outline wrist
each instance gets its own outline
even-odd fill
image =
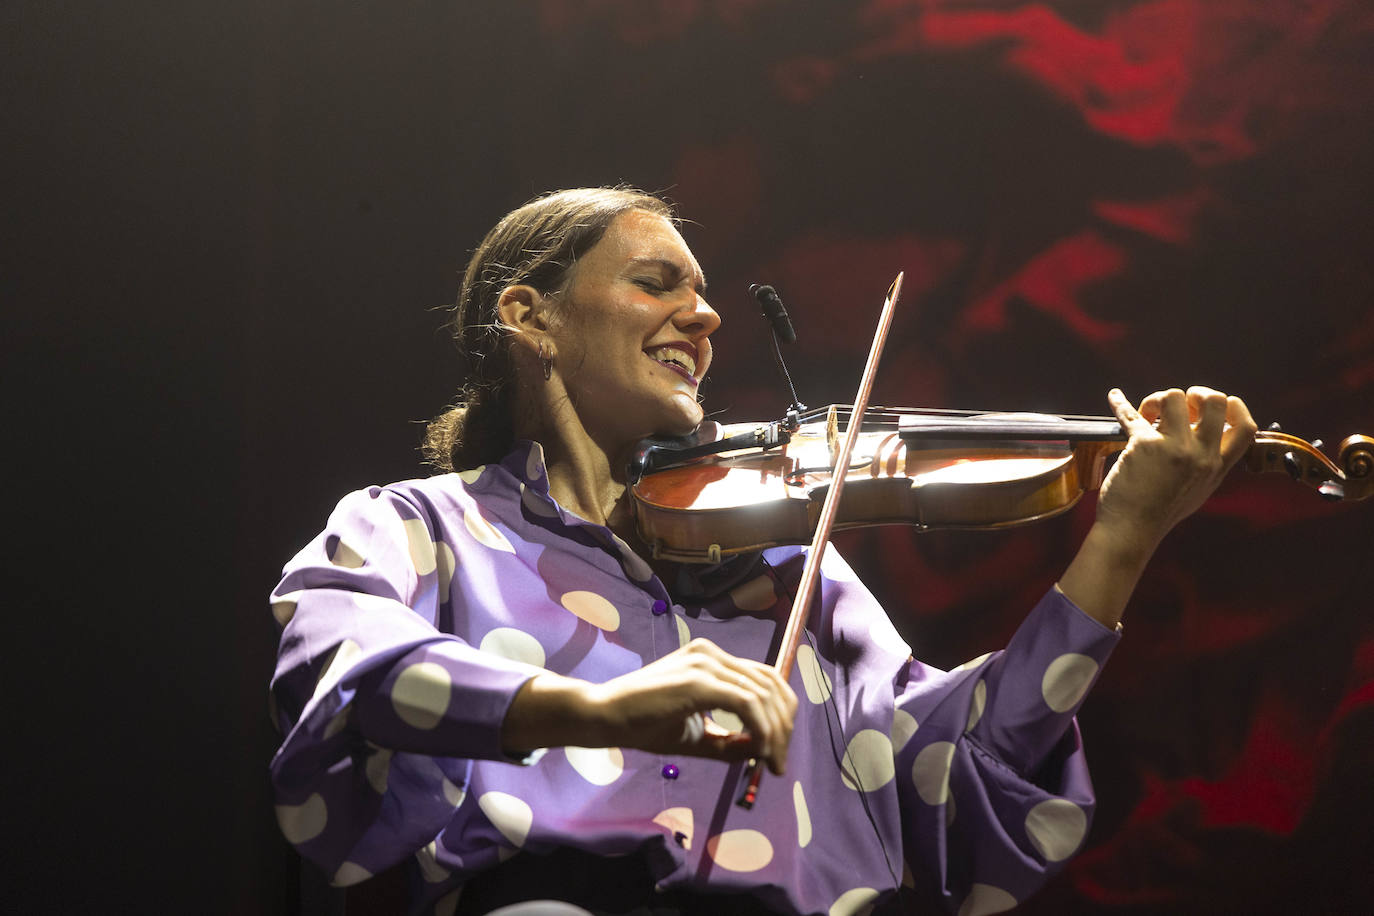
[[[521,756],[537,748],[566,746],[571,744],[595,746],[600,731],[595,714],[597,705],[591,697],[595,684],[545,671],[525,682],[510,704],[502,728],[502,750],[511,755]]]
[[[1100,556],[1100,561],[1108,567],[1126,574],[1139,574],[1153,555],[1163,535],[1151,535],[1143,525],[1100,517],[1094,521],[1084,540],[1083,547]]]
[[[1099,522],[1093,525],[1073,561],[1057,584],[1065,596],[1085,612],[1108,627],[1115,627],[1119,623],[1127,603],[1153,552],[1156,542]]]

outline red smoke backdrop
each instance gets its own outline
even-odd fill
[[[537,30],[571,59],[612,58],[620,75],[584,102],[620,111],[639,131],[661,132],[671,191],[689,219],[718,304],[731,311],[707,400],[729,417],[776,416],[786,397],[770,375],[759,331],[740,292],[751,280],[774,283],[787,299],[801,339],[787,355],[806,402],[850,399],[884,288],[896,268],[907,270],[907,293],[875,397],[885,404],[1103,413],[1105,388],[1118,384],[1138,398],[1156,387],[1205,383],[1245,396],[1261,421],[1332,443],[1374,423],[1374,12],[1355,2],[961,2],[889,0],[836,7],[825,16],[789,3],[541,3]],[[1082,718],[1103,805],[1086,849],[1025,912],[1366,912],[1374,885],[1366,827],[1374,808],[1374,505],[1328,505],[1286,479],[1235,473],[1215,500],[1167,541],[1127,615],[1126,637]],[[919,655],[950,666],[999,645],[1067,561],[1092,514],[1084,505],[1067,518],[1010,533],[916,533],[895,528],[841,536],[840,545],[896,616]],[[575,130],[584,108],[570,103],[545,114],[539,133],[552,139]]]

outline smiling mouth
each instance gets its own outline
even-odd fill
[[[699,384],[699,380],[695,375],[697,364],[695,357],[682,348],[675,346],[668,346],[645,351],[648,356],[660,364],[672,370],[691,382],[694,386]]]

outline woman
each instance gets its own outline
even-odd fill
[[[653,565],[633,526],[623,468],[644,437],[693,433],[704,419],[696,396],[720,319],[703,298],[704,278],[664,202],[632,190],[590,189],[550,194],[505,216],[473,255],[459,299],[456,333],[475,370],[458,408],[431,424],[427,450],[447,473],[345,496],[324,532],[290,562],[272,600],[284,633],[273,687],[285,739],[271,767],[285,836],[343,885],[407,859],[413,863],[416,910],[478,913],[530,898],[566,900],[599,912],[720,912],[848,913],[915,894],[967,913],[998,912],[1025,898],[1082,843],[1093,800],[1072,716],[1117,639],[1124,605],[1159,538],[1206,499],[1256,430],[1243,402],[1203,388],[1157,392],[1136,409],[1115,389],[1108,400],[1132,439],[1103,484],[1096,520],[1072,564],[1006,648],[946,674],[914,661],[882,610],[832,550],[827,551],[816,609],[789,683],[766,664],[799,577],[804,548],[777,548],[710,567]],[[772,772],[753,811],[732,805],[747,757],[761,758]]]

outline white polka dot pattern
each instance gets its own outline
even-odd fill
[[[456,559],[452,548],[446,543],[441,541],[435,543],[436,565],[441,602],[446,601],[456,566]]]
[[[748,581],[730,590],[729,595],[735,606],[742,610],[751,611],[763,611],[773,607],[776,602],[777,598],[771,578],[766,575],[762,575]]]
[[[793,799],[797,823],[798,841],[799,848],[805,848],[810,842],[812,838],[812,824],[803,788],[801,781],[795,781],[793,787]]]
[[[1056,712],[1066,712],[1074,708],[1086,693],[1098,671],[1098,664],[1090,656],[1074,653],[1066,653],[1055,659],[1047,668],[1042,681],[1042,694],[1048,706]]]
[[[956,672],[959,671],[970,670],[978,667],[989,658],[993,653],[989,652],[981,655],[975,658],[965,662],[952,670]]]
[[[314,793],[301,805],[279,805],[275,807],[276,818],[283,834],[290,843],[297,844],[305,843],[321,834],[326,826],[327,818],[327,809],[324,800],[320,794]]]
[[[676,838],[676,834],[682,834],[680,842],[683,849],[690,850],[694,829],[694,815],[691,807],[674,807],[663,810],[653,818],[653,823],[660,825]]]
[[[542,668],[545,666],[546,658],[545,650],[536,637],[519,629],[508,627],[502,627],[491,630],[483,637],[479,646],[480,650],[511,660],[521,662]]]
[[[345,568],[354,569],[362,567],[365,561],[361,554],[355,550],[340,538],[335,544],[330,557],[331,564]]]
[[[895,709],[890,734],[895,753],[900,752],[914,735],[918,728],[917,720],[909,713],[901,709]]]
[[[986,681],[980,678],[975,686],[971,700],[967,723],[965,728],[965,732],[971,731],[980,719],[986,706],[987,688]]]
[[[398,676],[392,687],[391,700],[393,708],[402,721],[413,727],[424,730],[433,729],[442,719],[448,708],[451,698],[452,682],[448,671],[441,665],[431,662],[419,662],[407,666]]]
[[[937,805],[945,802],[949,797],[949,780],[950,768],[956,745],[949,742],[934,742],[917,753],[913,766],[912,779],[919,796],[926,804]]]
[[[338,711],[330,720],[327,724],[323,732],[323,738],[328,739],[342,732],[347,726],[353,707],[349,704]]]
[[[828,916],[866,916],[871,912],[880,893],[875,889],[866,887],[859,887],[844,892],[831,906],[828,911]]]
[[[525,508],[534,515],[546,518],[556,518],[558,514],[554,505],[536,491],[521,484],[521,501]]]
[[[1046,860],[1052,862],[1062,861],[1073,855],[1083,841],[1088,826],[1086,813],[1082,808],[1067,799],[1054,798],[1042,802],[1033,807],[1027,816],[1025,824],[1027,833],[1033,844]]]
[[[975,883],[958,911],[958,916],[985,916],[1006,911],[1016,907],[1017,901],[1013,896],[1004,890],[991,885]]]
[[[734,829],[709,838],[707,845],[707,853],[718,866],[730,871],[744,873],[756,871],[767,866],[773,857],[773,848],[767,837],[761,832],[751,829]]]
[[[366,778],[373,789],[379,794],[386,794],[389,770],[394,750],[374,746],[369,746],[369,754],[365,766]]]
[[[560,597],[560,602],[563,607],[578,617],[598,628],[610,632],[619,630],[620,622],[619,610],[608,600],[592,591],[568,591]]]
[[[285,628],[292,618],[294,616],[301,591],[295,591],[281,596],[271,603],[271,611],[274,618],[280,627]]]
[[[514,548],[504,534],[494,527],[483,517],[478,509],[474,506],[467,509],[463,515],[465,526],[474,539],[488,548],[514,554]]]
[[[312,697],[312,703],[318,703],[322,697],[328,695],[361,657],[363,653],[359,644],[350,639],[344,639],[335,650],[321,674]]]
[[[745,727],[742,719],[736,714],[727,710],[718,708],[711,710],[709,716],[712,721],[728,733],[738,733],[743,731]]]
[[[450,875],[450,871],[437,862],[437,841],[432,841],[424,847],[416,852],[415,857],[425,881],[431,883],[438,883],[447,879]]]
[[[371,872],[356,863],[350,862],[344,862],[336,872],[331,882],[335,887],[345,887],[360,883],[372,877]]]
[[[845,786],[851,789],[871,792],[881,788],[895,777],[895,764],[891,742],[887,735],[875,729],[865,729],[858,732],[849,743],[842,765],[842,780]]]
[[[798,647],[796,655],[796,666],[803,683],[805,695],[811,704],[820,704],[828,701],[832,692],[832,683],[821,666],[816,654],[810,645],[803,644]]]
[[[485,465],[474,468],[458,472],[458,476],[465,484],[470,485],[475,484],[480,478],[485,470]]]
[[[509,794],[497,791],[490,791],[481,795],[477,801],[482,812],[508,842],[517,848],[523,847],[533,821],[533,812],[529,805],[522,800]]]
[[[466,789],[453,783],[446,777],[441,777],[441,791],[446,801],[455,808],[461,805],[465,798],[466,793]]]
[[[436,568],[435,545],[424,522],[418,519],[408,519],[403,521],[411,562],[417,574],[423,576],[433,573]]]
[[[435,916],[455,916],[463,888],[461,886],[439,899],[434,906],[434,912]]]
[[[788,902],[803,912],[865,915],[895,884],[880,858],[851,862],[831,846],[864,824],[844,798],[863,789],[874,800],[897,789],[934,830],[953,819],[986,839],[991,866],[976,877],[997,886],[970,895],[966,912],[998,907],[1000,888],[1025,896],[1012,862],[1061,864],[1085,846],[1086,811],[1068,803],[1087,791],[1075,769],[1054,775],[1058,800],[1029,785],[993,800],[992,812],[956,793],[977,784],[960,731],[1025,713],[1028,745],[1052,739],[1067,718],[1045,706],[1066,690],[1055,679],[1037,696],[1052,659],[1065,651],[1097,656],[1100,634],[1052,601],[1037,609],[1034,632],[1064,632],[1063,641],[1019,640],[1022,653],[1003,662],[989,652],[950,675],[913,662],[898,688],[907,711],[895,709],[891,686],[911,650],[862,588],[825,579],[828,614],[816,621],[816,641],[799,648],[794,688],[803,699],[798,727],[824,732],[830,702],[843,696],[847,721],[835,770],[792,769],[767,818],[729,818],[710,825],[711,806],[698,804],[704,764],[679,755],[643,762],[641,753],[623,748],[554,747],[540,764],[461,760],[368,749],[350,704],[342,704],[378,652],[392,652],[376,723],[431,744],[458,716],[467,717],[468,668],[534,672],[566,662],[578,676],[601,680],[701,637],[724,639],[753,658],[772,635],[773,617],[805,549],[784,546],[766,553],[777,574],[761,563],[743,577],[700,570],[702,591],[683,592],[678,606],[651,574],[652,568],[600,528],[563,513],[540,493],[543,476],[521,488],[528,450],[524,446],[499,467],[491,466],[466,490],[456,473],[377,489],[373,501],[353,496],[285,578],[278,592],[348,579],[376,595],[336,589],[273,595],[273,620],[285,624],[294,676],[279,687],[283,713],[307,714],[305,726],[289,733],[311,742],[281,769],[278,803],[299,803],[318,791],[328,824],[299,848],[326,857],[339,881],[358,881],[383,863],[365,846],[350,846],[355,814],[344,801],[383,803],[390,810],[425,804],[463,828],[464,838],[428,829],[405,852],[441,838],[453,846],[431,846],[429,869],[444,881],[422,886],[452,909],[470,848],[487,862],[543,852],[564,835],[598,836],[597,849],[630,849],[645,841],[706,868],[726,883],[772,884],[809,867],[816,879],[787,884]],[[455,658],[424,643],[432,623],[485,653]],[[343,762],[322,780],[304,784],[291,778],[312,761],[301,753]],[[728,708],[704,720],[713,732],[743,728],[733,698],[721,696]],[[366,555],[360,570],[331,567],[327,553]],[[971,875],[951,886],[950,905],[957,909],[970,890]],[[832,645],[855,648],[842,665],[818,654]],[[334,657],[347,635],[361,644],[362,655],[348,664],[348,650]],[[390,651],[376,634],[388,632],[406,640]],[[1008,678],[994,707],[991,693],[1005,666]],[[978,825],[991,815],[1001,827],[990,837]],[[641,812],[606,823],[624,808],[611,795]],[[695,809],[707,819],[700,839],[693,834]],[[313,708],[306,703],[320,680],[327,686]],[[320,742],[325,727],[339,730],[327,745]]]
[[[623,752],[618,748],[588,748],[569,746],[564,748],[567,759],[575,771],[586,780],[594,785],[605,786],[615,782],[622,775],[624,767]]]

